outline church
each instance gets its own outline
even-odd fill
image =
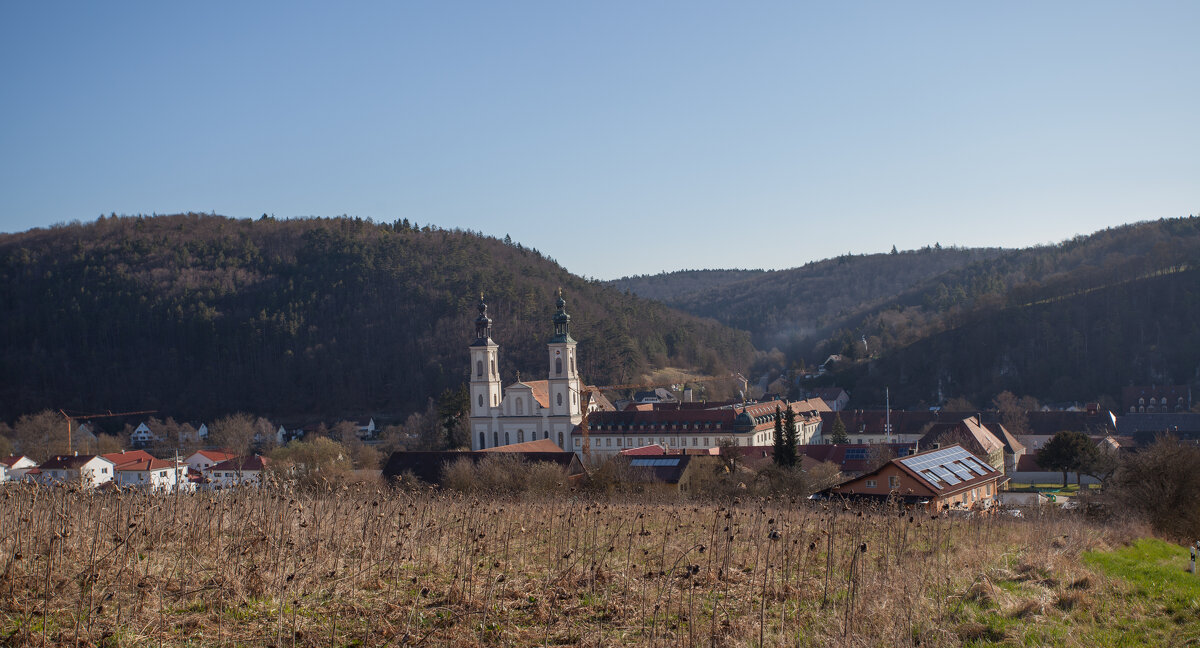
[[[565,450],[569,447],[574,429],[582,421],[585,408],[595,409],[600,406],[586,396],[577,368],[577,344],[569,332],[570,318],[560,289],[556,304],[557,310],[553,317],[554,334],[547,344],[548,371],[547,379],[522,381],[518,372],[516,382],[503,388],[498,370],[499,347],[491,338],[491,320],[487,314],[487,306],[481,297],[474,341],[469,346],[472,368],[470,385],[471,407],[470,426],[472,451],[537,440],[549,439]]]
[[[547,344],[548,371],[546,380],[520,380],[504,388],[499,374],[499,347],[493,340],[486,302],[481,298],[475,323],[475,340],[468,346],[471,359],[470,396],[471,400],[470,433],[472,451],[548,439],[562,448],[592,459],[603,459],[628,450],[650,446],[678,451],[709,452],[724,441],[740,446],[771,446],[774,442],[774,422],[777,411],[790,408],[796,416],[799,444],[813,443],[821,434],[821,413],[831,409],[819,398],[793,402],[661,403],[635,405],[618,413],[596,387],[583,385],[577,369],[577,344],[570,334],[570,316],[560,290],[552,320],[554,333]],[[587,412],[587,445],[582,425]]]

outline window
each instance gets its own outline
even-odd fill
[[[519,429],[517,432],[517,439],[518,443],[524,442],[524,433],[523,429]]]
[[[616,446],[618,447],[622,447],[622,438],[617,438],[616,442]]]
[[[483,394],[479,394],[477,399],[478,405],[481,409],[484,405],[483,398]]]
[[[694,447],[698,445],[698,440],[696,437],[692,437],[691,440],[691,445]]]
[[[564,436],[562,432],[558,432],[558,444],[560,448],[565,448],[564,442]],[[578,440],[576,440],[576,446],[579,446]]]
[[[900,487],[900,480],[899,476],[890,476],[888,480],[889,488],[895,489]]]
[[[574,445],[576,448],[580,447],[581,443],[581,440],[579,439],[575,439],[574,441]]]
[[[477,377],[483,377],[483,360],[477,360],[476,368],[477,370]]]
[[[561,375],[563,366],[561,358],[556,358],[555,363],[556,375]]]
[[[491,373],[493,377],[497,375],[496,363],[494,359],[491,362]]]
[[[877,484],[878,483],[874,480],[866,480],[865,483],[866,488],[876,488]]]
[[[481,449],[486,448],[486,436],[484,432],[479,432],[479,448]]]
[[[493,435],[493,446],[500,446],[498,432],[494,430]]]
[[[557,404],[558,406],[562,406],[563,402],[562,394],[558,392],[557,397]]]
[[[516,398],[516,415],[524,415],[524,407],[523,398]]]
[[[510,438],[509,431],[508,433],[506,430],[504,439],[505,445],[509,445],[511,443]]]

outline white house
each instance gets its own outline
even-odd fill
[[[375,421],[374,421],[373,417],[366,422],[359,421],[358,426],[358,436],[362,439],[366,439],[375,438],[377,430]]]
[[[115,467],[116,476],[118,485],[124,487],[143,488],[156,491],[169,491],[179,489],[189,489],[191,485],[187,478],[187,465],[179,462],[155,459],[148,460],[136,460]]]
[[[229,488],[242,485],[249,486],[258,486],[261,482],[262,473],[269,462],[267,458],[257,455],[249,457],[238,457],[219,463],[204,470],[204,474],[209,488]]]
[[[30,469],[36,467],[37,463],[25,455],[15,455],[7,457],[0,458],[0,482],[21,480]]]
[[[130,441],[133,446],[143,446],[151,444],[161,440],[148,426],[144,421],[130,434]]]
[[[102,456],[90,455],[73,455],[69,456],[57,456],[30,470],[28,474],[30,478],[44,485],[69,485],[74,484],[89,488],[93,488],[113,480],[115,464]]]
[[[202,474],[205,470],[222,462],[236,458],[235,454],[223,451],[215,450],[199,450],[188,456],[184,461],[191,471]]]

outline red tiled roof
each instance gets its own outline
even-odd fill
[[[0,463],[7,467],[11,467],[15,464],[22,459],[27,459],[26,455],[11,455],[11,456],[0,458]]]
[[[125,472],[138,472],[173,468],[177,466],[176,462],[165,460],[161,460],[152,458],[148,460],[138,459],[125,463],[116,466],[115,470]]]
[[[508,452],[565,452],[556,443],[548,439],[542,439],[531,441],[501,446],[479,450],[479,452],[495,452],[499,453]]]
[[[119,466],[123,464],[135,461],[147,461],[157,459],[144,450],[132,450],[101,455],[106,459]]]
[[[199,454],[208,459],[215,462],[220,462],[235,458],[237,455],[231,452],[220,450],[199,450],[192,454]]]

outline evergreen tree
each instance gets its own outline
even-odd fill
[[[785,412],[784,427],[784,442],[787,460],[786,465],[793,466],[797,464],[798,458],[797,443],[798,443],[795,412],[789,405]]]
[[[1063,475],[1063,487],[1067,487],[1067,472],[1072,471],[1078,471],[1087,465],[1094,452],[1094,447],[1086,434],[1078,431],[1061,431],[1053,436],[1042,448],[1037,451],[1037,462],[1042,468],[1061,471]]]
[[[830,436],[831,442],[835,444],[842,444],[849,443],[849,437],[847,433],[845,425],[841,419],[839,412],[835,417],[835,418]]]
[[[787,466],[787,454],[783,429],[783,421],[780,408],[777,405],[775,410],[774,431],[774,451],[773,458],[776,465],[783,466]]]

